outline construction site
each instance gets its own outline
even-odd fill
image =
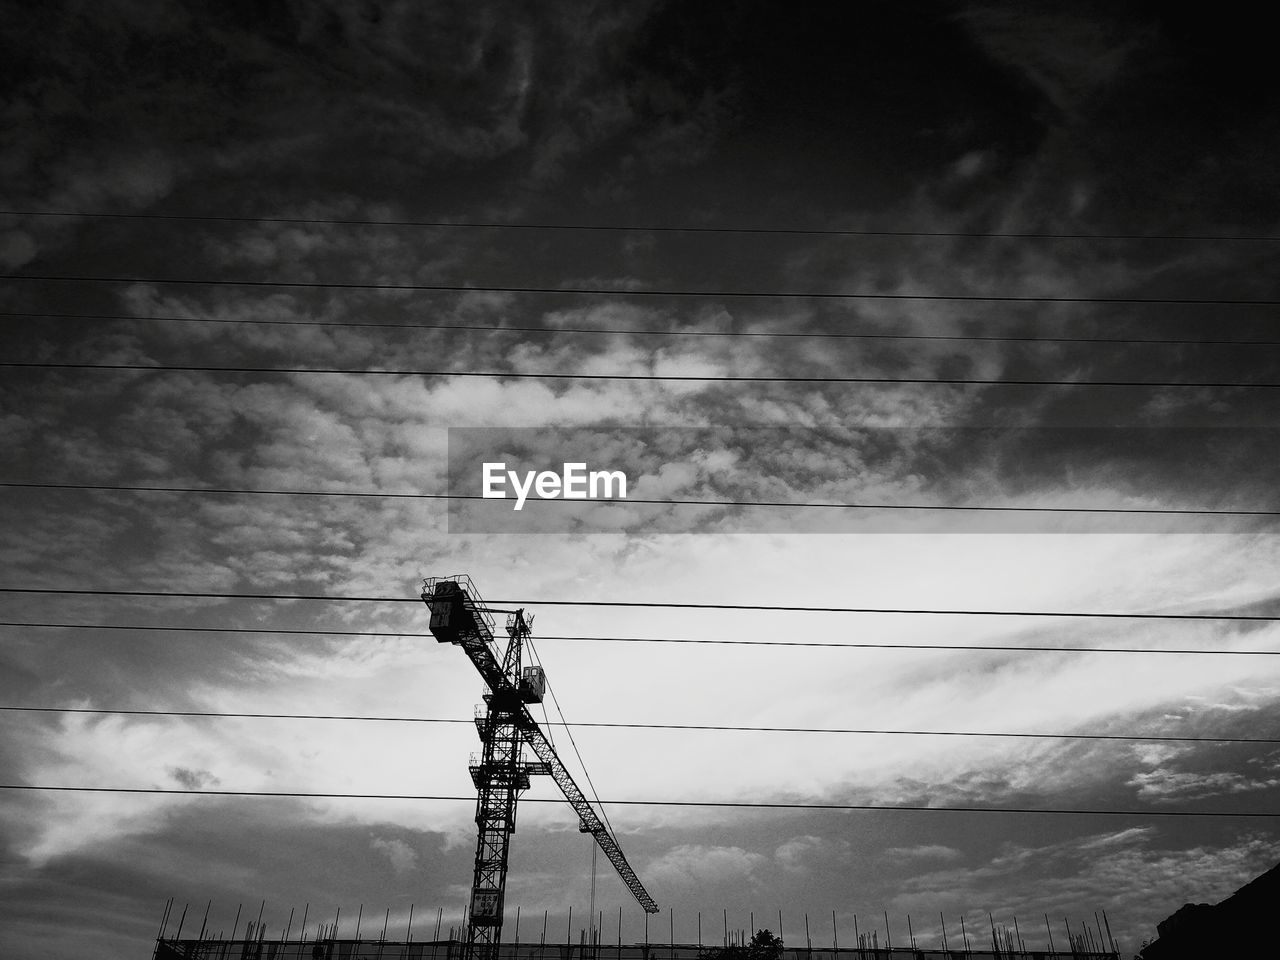
[[[258,940],[195,941],[161,939],[157,948],[156,959],[197,958],[204,960],[398,960],[458,960],[467,956],[465,940],[433,941],[328,940],[301,942]],[[1084,947],[1059,951],[980,948],[969,950],[920,949],[882,946],[878,947],[806,948],[785,948],[777,957],[781,960],[975,960],[1119,960],[1120,954],[1114,951],[1094,951]],[[577,944],[544,945],[536,943],[502,943],[492,955],[503,960],[696,960],[707,955],[708,949],[694,944],[648,945],[642,944],[589,946]]]
[[[623,853],[603,810],[592,803],[575,781],[528,706],[542,702],[547,680],[541,667],[525,663],[524,651],[531,634],[532,617],[523,609],[501,610],[486,605],[468,575],[424,579],[421,596],[430,611],[430,631],[438,642],[460,646],[485,683],[484,708],[474,719],[482,750],[468,768],[477,793],[475,813],[477,839],[465,924],[441,937],[442,910],[438,911],[432,939],[413,940],[411,911],[404,939],[388,936],[389,908],[376,937],[362,936],[363,905],[350,935],[339,935],[341,912],[330,922],[314,921],[305,910],[294,933],[294,909],[280,936],[269,937],[261,915],[245,920],[243,937],[239,909],[229,938],[208,929],[208,907],[195,936],[182,937],[190,905],[178,912],[172,899],[164,907],[153,960],[464,960],[952,960],[1120,960],[1106,913],[1073,924],[1063,918],[1056,938],[1047,914],[1036,932],[988,916],[976,924],[961,917],[948,936],[946,917],[940,915],[940,946],[922,947],[908,915],[905,942],[894,943],[887,912],[883,928],[862,932],[854,916],[854,944],[839,944],[837,916],[832,912],[830,946],[815,946],[805,914],[803,947],[787,943],[782,913],[777,913],[777,936],[751,913],[747,927],[731,929],[725,910],[720,939],[704,943],[701,912],[697,915],[698,942],[675,942],[674,909],[668,908],[668,937],[650,933],[649,917],[661,911]],[[508,913],[506,886],[511,838],[516,829],[517,802],[535,776],[550,776],[578,818],[578,828],[608,860],[645,915],[645,938],[640,943],[623,943],[621,907],[614,943],[605,937],[603,912],[596,911],[594,861],[588,926],[575,932],[571,912],[564,940],[549,936],[545,911],[538,940],[520,939],[518,907],[514,933],[506,942],[501,938]],[[505,617],[506,646],[495,638],[496,615]]]

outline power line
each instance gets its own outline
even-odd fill
[[[572,725],[581,728],[805,734],[871,735],[935,737],[1041,739],[1076,741],[1160,742],[1238,744],[1280,744],[1280,738],[1200,737],[1192,736],[1036,733],[1022,732],[954,731],[816,727],[604,722],[576,722]],[[44,713],[172,717],[206,719],[248,719],[474,725],[472,719],[312,714],[295,714],[88,708],[43,707],[0,705],[0,711]],[[545,720],[547,726],[570,727],[563,719],[558,722]]]
[[[913,643],[788,641],[680,638],[579,636],[542,636],[540,640],[563,641],[617,642],[730,645],[767,647],[807,647],[841,649],[874,649],[996,652],[1170,654],[1280,656],[1280,650],[1213,650],[1201,648],[1161,648],[974,644],[935,644]]]
[[[341,218],[219,215],[180,213],[175,214],[73,211],[0,210],[0,215],[52,218],[137,220],[191,222],[374,226],[488,230],[675,233],[699,234],[985,239],[1138,241],[1255,242],[1275,242],[1280,237],[1240,235],[1063,233],[1026,232],[891,230],[825,228],[638,224],[601,224],[558,222],[511,222],[439,219],[427,220],[380,218]]]
[[[150,372],[253,373],[370,376],[415,376],[420,377],[600,381],[712,382],[836,384],[931,384],[954,385],[1182,388],[1280,388],[1280,382],[1216,381],[1100,380],[885,377],[780,377],[776,376],[552,373],[485,371],[459,371],[412,369],[362,369],[327,367],[231,366],[181,364],[93,363],[26,361],[0,361],[0,368]]]
[[[1031,506],[858,503],[817,503],[782,501],[665,499],[627,498],[598,498],[581,503],[602,503],[689,506],[724,506],[749,507],[960,512],[996,512],[1064,514],[1122,514],[1190,516],[1280,516],[1280,510],[1233,510],[1186,508],[1053,507]],[[368,491],[333,491],[286,489],[193,487],[163,485],[85,484],[38,482],[0,481],[0,488],[229,495],[258,495],[348,498],[482,501],[490,498],[479,495]],[[531,498],[531,501],[563,504],[580,503],[563,499]]]
[[[1031,645],[892,643],[882,642],[841,642],[652,637],[575,636],[539,636],[538,641],[645,643],[655,643],[846,649],[884,649],[907,650],[1060,653],[1101,653],[1252,656],[1280,656],[1280,650],[1233,650],[1229,649],[1066,646]],[[434,639],[430,633],[413,632],[213,627],[10,621],[0,621],[0,627],[18,627],[185,633],[201,634],[327,636]]]
[[[395,283],[367,281],[301,281],[212,278],[178,278],[117,276],[0,274],[0,280],[16,281],[259,287],[266,288],[416,291],[423,292],[494,293],[581,296],[812,300],[862,300],[885,301],[1113,304],[1140,305],[1279,306],[1280,299],[1020,295],[940,294],[867,292],[711,290],[593,286],[568,286]]]
[[[603,802],[612,806],[825,810],[840,811],[901,811],[1064,815],[1185,818],[1225,817],[1248,818],[1279,818],[1280,811],[1167,810],[1160,809],[1122,810],[1101,808],[1081,809],[1021,807],[983,807],[948,805],[862,804],[767,801],[717,801],[610,799]],[[0,790],[118,794],[191,795],[232,797],[441,801],[475,803],[474,796],[410,794],[372,794],[293,791],[264,791],[201,789],[101,787],[57,785],[0,784]],[[564,803],[563,799],[526,797],[521,802]]]
[[[635,601],[539,599],[492,599],[489,605],[567,606],[675,609],[693,609],[830,613],[982,616],[1197,621],[1277,622],[1280,616],[1215,613],[1095,612],[1085,611],[1051,611],[975,609],[857,607]],[[194,599],[297,600],[331,602],[421,603],[421,597],[306,594],[226,593],[187,591],[162,591],[0,586],[0,593],[76,596],[155,597]]]
[[[531,606],[574,606],[772,611],[830,613],[938,615],[981,616],[1157,620],[1275,622],[1280,620],[1280,616],[1264,615],[1180,613],[1055,611],[1028,611],[987,609],[907,608],[766,605],[663,602],[550,600],[522,601],[497,599],[490,602],[497,604],[527,603]]]
[[[0,621],[0,627],[18,627],[156,632],[205,633],[240,635],[278,635],[369,637],[385,638],[396,637],[433,638],[429,633],[401,633],[381,631],[276,629],[196,626],[128,625],[96,623],[36,622],[20,621]]]
[[[212,324],[329,327],[344,329],[381,328],[419,330],[452,330],[473,332],[595,335],[627,335],[669,337],[861,340],[1050,343],[1223,346],[1280,346],[1279,340],[1104,337],[1022,336],[812,332],[736,330],[730,331],[670,330],[606,327],[556,327],[521,325],[449,324],[366,321],[327,321],[168,316],[147,316],[128,314],[78,314],[19,311],[0,312],[0,316],[38,318],[202,323]]]

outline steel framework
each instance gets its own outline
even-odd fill
[[[485,713],[475,719],[483,750],[479,761],[469,767],[477,792],[476,819],[478,834],[468,922],[466,958],[494,960],[501,932],[510,837],[514,831],[518,795],[529,788],[531,775],[551,775],[578,816],[580,832],[590,833],[646,912],[655,913],[658,909],[623,854],[610,830],[574,781],[553,746],[528,709],[528,704],[541,702],[545,681],[539,666],[522,667],[522,649],[530,634],[530,621],[521,609],[508,614],[506,625],[509,641],[501,660],[497,657],[492,617],[468,576],[424,579],[422,597],[430,610],[430,630],[437,640],[461,646],[487,685]],[[538,757],[540,762],[526,762],[522,751],[526,743]]]

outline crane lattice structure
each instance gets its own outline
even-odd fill
[[[467,575],[425,579],[421,597],[430,609],[430,631],[438,641],[460,645],[485,681],[486,711],[475,719],[482,746],[480,762],[469,767],[477,792],[476,819],[478,834],[467,933],[466,960],[495,960],[502,927],[510,835],[514,832],[517,797],[529,788],[531,775],[551,775],[578,816],[580,832],[590,833],[646,913],[657,913],[657,907],[623,854],[614,836],[574,781],[551,742],[530,713],[528,704],[542,702],[546,679],[540,666],[522,666],[522,649],[530,634],[531,619],[520,609],[508,614],[505,627],[510,640],[500,661],[497,657],[493,618]],[[527,762],[522,748],[527,744],[540,762]]]

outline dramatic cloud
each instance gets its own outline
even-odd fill
[[[6,5],[3,194],[0,377],[2,620],[0,687],[5,955],[145,953],[167,898],[211,906],[209,930],[244,935],[236,904],[264,901],[269,930],[369,915],[422,939],[461,931],[474,849],[473,717],[482,683],[461,651],[429,636],[420,579],[468,572],[495,607],[536,613],[533,649],[553,688],[545,719],[575,777],[602,798],[623,849],[668,916],[664,937],[775,924],[791,946],[809,912],[843,945],[866,933],[938,943],[962,917],[1089,922],[1102,909],[1126,953],[1182,902],[1220,899],[1280,856],[1258,818],[1280,799],[1277,544],[1275,274],[1266,242],[1280,220],[1275,87],[1260,22],[1223,27],[1170,10],[992,2],[848,5],[800,12],[778,3],[497,5],[278,1],[261,4]],[[520,805],[506,903],[572,943],[594,889],[611,933],[637,941],[649,928],[549,781],[538,776]],[[628,472],[630,504],[441,500],[480,492],[450,470],[468,441],[472,455],[542,468],[584,459]]]

